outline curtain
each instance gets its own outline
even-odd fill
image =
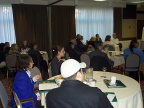
[[[83,35],[84,39],[83,41],[86,42],[87,39],[88,41],[91,37],[97,35],[95,34],[99,34],[103,41],[105,39],[106,35],[112,35],[113,31],[113,8],[104,8],[88,7],[77,7],[75,10],[76,27],[76,34],[80,34]]]
[[[12,44],[16,42],[15,32],[14,27],[13,14],[11,5],[0,5],[0,43],[10,42],[8,43]]]
[[[38,49],[41,50],[48,50],[48,22],[47,11],[47,7],[42,5],[21,5],[13,4],[12,6],[13,10],[14,20],[15,30],[16,36],[16,40],[20,47],[20,45],[24,42],[22,41],[27,40],[29,44],[30,43],[37,43],[38,45]]]
[[[67,44],[70,40],[71,39],[76,38],[75,23],[75,7],[73,6],[52,6],[51,22],[52,32],[52,46],[58,45],[62,45],[67,46]]]

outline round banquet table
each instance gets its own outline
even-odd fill
[[[139,83],[133,79],[124,75],[114,73],[106,72],[106,74],[105,74],[102,72],[94,71],[93,74],[93,78],[97,80],[96,85],[100,90],[101,88],[101,91],[106,92],[114,92],[117,98],[118,102],[111,102],[111,103],[114,107],[115,108],[143,108],[143,102],[142,98],[141,89]],[[103,80],[105,79],[99,76],[107,76],[109,77],[114,76],[124,84],[125,84],[126,88],[106,88],[108,87],[104,84]]]
[[[124,75],[114,73],[106,72],[106,73],[99,71],[94,71],[93,73],[93,77],[96,81],[96,87],[97,87],[103,92],[114,92],[116,96],[117,100],[117,102],[111,102],[111,104],[112,104],[114,108],[143,108],[143,102],[142,98],[141,89],[139,83],[133,79]],[[105,76],[109,77],[114,76],[123,83],[126,87],[127,88],[107,88],[107,86],[103,83],[104,78],[99,76]],[[47,93],[42,93],[41,95],[41,99],[42,105],[46,108],[46,104],[45,101],[46,103],[45,97]],[[56,76],[49,79],[47,80],[54,79],[55,79],[55,77],[58,77]]]

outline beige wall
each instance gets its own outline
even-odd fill
[[[137,22],[136,24],[137,20],[135,19],[122,19],[122,38],[129,38],[136,37],[137,33]]]

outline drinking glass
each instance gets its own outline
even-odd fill
[[[106,74],[105,71],[106,73],[107,67],[103,67],[102,69],[104,73],[105,74]]]

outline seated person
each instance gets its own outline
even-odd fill
[[[47,108],[113,108],[105,94],[99,89],[96,87],[91,87],[83,83],[84,77],[84,75],[82,69],[86,67],[86,64],[84,63],[80,63],[77,61],[73,59],[69,59],[62,63],[61,68],[61,74],[64,79],[64,80],[59,88],[54,89],[50,91],[49,92],[46,96],[46,98]]]
[[[81,37],[82,37],[79,33],[77,36],[76,42],[77,40],[77,45],[78,49],[82,52],[86,52],[86,51],[88,47],[93,47],[90,45],[83,45],[82,41],[81,43]]]
[[[33,64],[32,58],[29,55],[25,54],[23,54],[19,56],[18,61],[18,65],[19,69],[15,77],[13,85],[13,89],[16,93],[20,101],[21,100],[31,98],[33,98],[35,107],[40,108],[41,102],[40,103],[41,97],[42,96],[37,96],[35,93],[34,85],[36,81],[40,78],[41,78],[41,75],[37,75],[32,78],[31,77],[31,72],[29,71],[33,66],[34,62]],[[26,103],[22,103],[22,107],[25,108],[33,108],[32,102],[28,102]],[[13,107],[15,103],[13,95],[10,96],[12,97],[11,104],[12,108],[13,108]]]
[[[113,61],[108,58],[107,54],[102,52],[103,47],[103,43],[101,42],[100,42],[96,44],[96,50],[89,53],[90,61],[91,61],[94,56],[101,56],[107,59],[111,67],[113,67],[114,63]]]
[[[92,36],[90,40],[87,44],[93,46],[95,48],[96,41],[96,37]]]
[[[19,49],[20,53],[22,50],[26,50],[28,47],[28,45],[26,39],[24,42],[23,40],[23,43]]]
[[[138,47],[139,43],[138,45],[137,39],[133,39],[130,44],[129,48],[125,49],[124,52],[124,59],[126,59],[127,55],[129,55],[131,53],[135,53],[139,55],[140,57],[140,63],[144,63],[144,54]]]
[[[111,41],[109,40],[111,40],[111,36],[109,35],[107,35],[104,42],[103,41],[103,46],[108,45],[114,46],[113,47],[115,50],[115,44]]]
[[[10,45],[9,42],[5,42],[5,54],[8,55],[10,49]]]
[[[18,45],[16,44],[12,44],[10,49],[9,54],[13,54],[17,56],[17,58],[20,54],[18,50]]]
[[[6,67],[5,57],[4,52],[4,44],[0,44],[0,68],[2,68]]]
[[[42,70],[41,71],[43,70],[44,73],[47,74],[48,74],[48,66],[46,61],[44,60],[43,59],[43,58],[39,51],[38,50],[38,45],[35,43],[31,43],[30,46],[30,50],[28,50],[28,53],[32,58],[34,62],[34,65],[40,69],[38,70]]]
[[[68,53],[71,59],[76,59],[74,60],[80,61],[80,59],[81,53],[79,56],[75,50],[75,47],[73,43],[71,42],[69,42],[66,50]]]
[[[80,41],[81,41],[84,46],[85,44],[83,41],[84,38],[83,37],[82,35]]]
[[[101,37],[100,39],[99,34],[96,34],[96,44],[98,42],[102,42]]]
[[[52,51],[53,53],[53,57],[54,57],[51,62],[51,66],[52,76],[55,76],[60,74],[60,67],[64,60],[65,61],[65,59],[63,59],[63,58],[65,54],[64,46],[58,45],[54,47]]]
[[[119,39],[117,38],[117,34],[115,33],[113,33],[113,39],[110,40],[116,45],[120,45],[119,46],[121,52],[122,45],[123,44],[119,43]]]

